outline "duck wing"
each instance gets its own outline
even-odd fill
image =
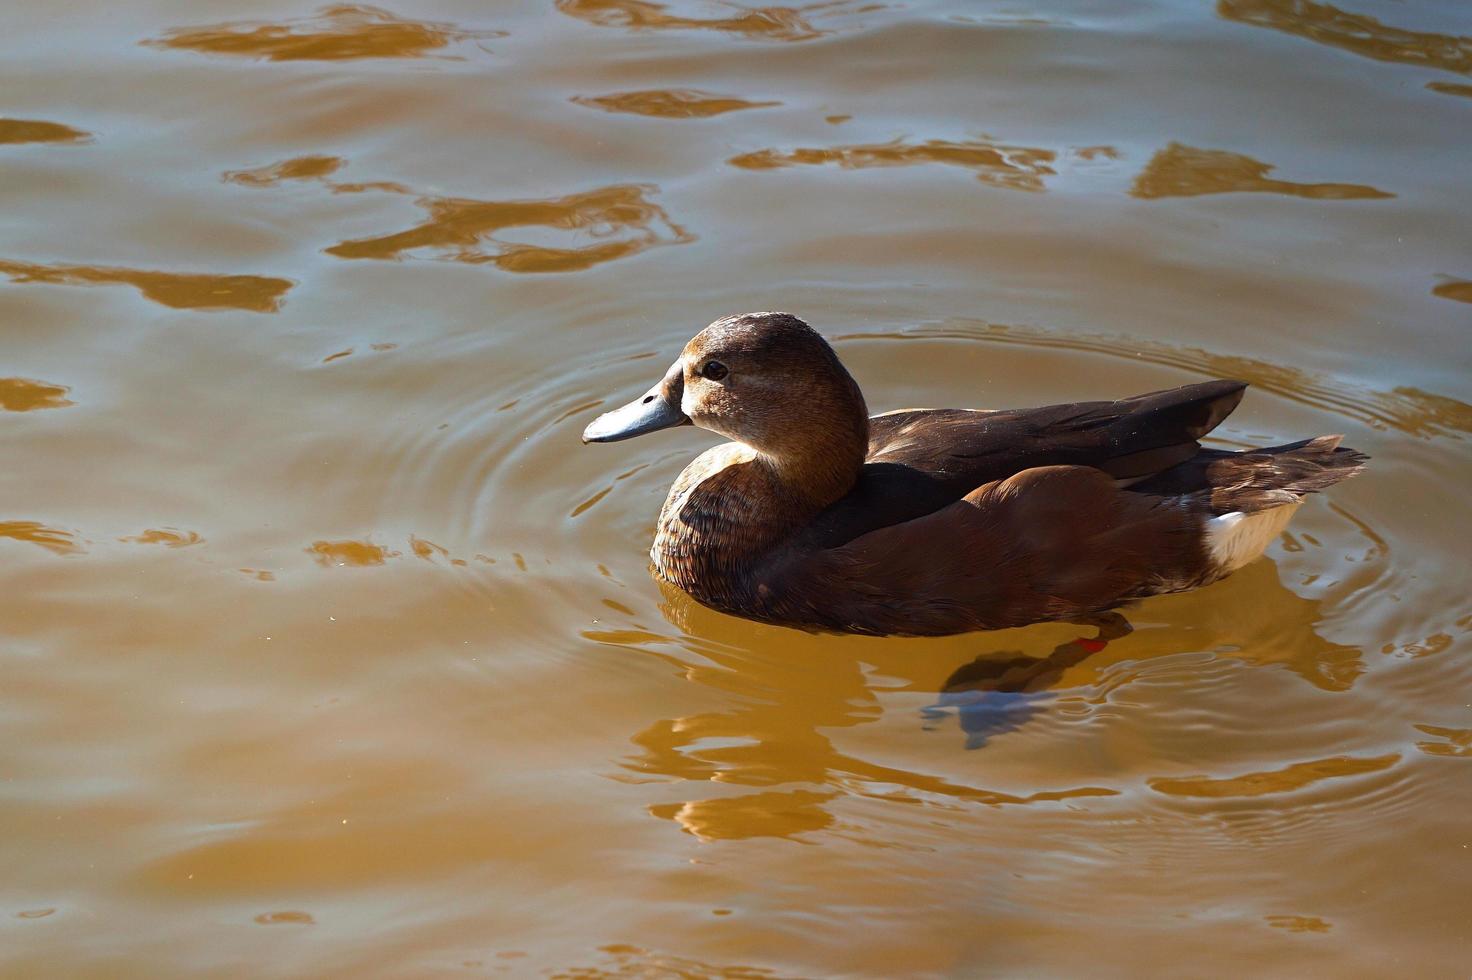
[[[1117,479],[1136,479],[1156,474],[1196,455],[1199,439],[1223,421],[1240,402],[1247,384],[1241,381],[1218,380],[1154,392],[1115,401],[1097,401],[998,411],[973,411],[949,409],[905,410],[871,418],[868,462],[901,464],[955,488],[957,498],[985,482],[1001,479],[1031,467],[1049,465],[1081,465],[1097,467]]]
[[[1105,471],[1089,466],[1048,466],[1031,469],[981,486],[957,501],[912,520],[868,532],[839,547],[813,551],[794,548],[776,556],[755,576],[756,594],[762,598],[761,618],[811,628],[879,635],[940,635],[1084,617],[1145,595],[1193,586],[1210,577],[1210,561],[1201,537],[1202,516],[1175,498],[1124,491]]]
[[[1070,465],[1092,467],[1123,483],[1147,479],[1195,456],[1201,448],[1197,440],[1218,425],[1239,404],[1247,384],[1221,379],[1114,401],[1097,401],[995,411],[944,409],[903,410],[870,418],[869,456],[851,493],[819,514],[798,537],[798,547],[815,550],[836,547],[875,529],[909,521],[956,502],[979,486],[1040,466]]]

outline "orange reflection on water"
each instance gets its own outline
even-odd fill
[[[416,202],[430,213],[429,220],[405,231],[378,237],[346,241],[325,250],[328,254],[350,259],[397,259],[418,249],[433,249],[449,260],[475,264],[492,264],[506,271],[523,273],[580,271],[605,262],[633,255],[657,245],[693,241],[693,236],[672,222],[664,210],[644,196],[656,189],[648,185],[615,185],[564,197],[535,200],[490,201],[456,198],[421,198]],[[571,232],[578,238],[603,239],[592,244],[563,248],[504,241],[496,233],[518,227],[540,227]]]
[[[394,182],[381,181],[375,182],[337,182],[322,178],[322,182],[331,189],[333,193],[359,193],[373,191],[388,193],[406,194],[413,193],[407,186]]]
[[[61,124],[47,121],[0,118],[0,144],[32,143],[37,142],[77,142],[88,141],[92,134]]]
[[[1472,37],[1405,30],[1381,23],[1374,17],[1346,12],[1331,5],[1305,0],[1218,0],[1217,11],[1223,19],[1284,32],[1380,61],[1410,64],[1462,73],[1472,72]]]
[[[1458,280],[1449,280],[1434,287],[1432,291],[1434,295],[1443,298],[1466,303],[1472,303],[1472,281]]]
[[[1288,915],[1267,915],[1264,920],[1270,926],[1291,932],[1308,933],[1328,933],[1332,928],[1330,923],[1318,917],[1312,916]]]
[[[679,16],[668,12],[668,5],[647,0],[556,0],[557,9],[568,15],[599,26],[637,30],[660,29],[700,29],[720,31],[754,39],[789,41],[804,41],[818,38],[830,32],[816,28],[803,17],[805,13],[833,6],[833,4],[818,4],[800,8],[778,7],[734,8],[741,12],[731,16],[704,18]]]
[[[705,118],[739,110],[776,106],[782,104],[775,101],[752,101],[732,96],[723,96],[697,90],[675,89],[657,89],[618,93],[602,96],[574,96],[569,101],[608,112],[634,114],[662,118]]]
[[[973,786],[930,773],[914,771],[844,751],[834,742],[837,731],[874,722],[881,710],[875,693],[866,681],[862,663],[872,662],[884,675],[909,679],[914,689],[935,691],[932,667],[913,650],[864,644],[864,650],[841,650],[819,637],[780,636],[789,647],[784,656],[770,658],[714,639],[732,629],[730,621],[697,605],[673,589],[661,588],[669,604],[661,610],[686,636],[711,638],[678,641],[633,623],[627,627],[584,631],[584,638],[641,652],[673,665],[691,681],[718,690],[745,695],[725,709],[656,720],[631,737],[640,754],[623,761],[620,779],[752,788],[755,792],[733,795],[716,791],[650,806],[651,815],[676,822],[686,831],[705,840],[793,836],[828,828],[834,820],[829,803],[847,795],[907,803],[952,801],[992,806],[1055,804],[1067,800],[1118,795],[1113,788],[1088,785],[1016,794]],[[677,650],[663,652],[674,641]]]
[[[341,157],[322,155],[307,155],[256,168],[226,172],[221,176],[224,181],[254,188],[276,187],[287,181],[319,181],[336,193],[357,193],[371,191],[406,194],[411,192],[406,186],[391,182],[339,182],[328,179],[348,162]]]
[[[0,539],[10,539],[34,544],[58,554],[69,554],[78,553],[83,550],[74,533],[60,528],[50,527],[35,521],[14,520],[0,522]]]
[[[253,169],[226,172],[222,177],[224,181],[255,187],[275,186],[286,180],[301,180],[321,178],[334,173],[346,163],[341,157],[321,155],[308,155]]]
[[[728,163],[745,169],[766,170],[802,165],[834,164],[845,169],[861,169],[929,164],[941,164],[973,170],[980,181],[993,186],[1035,192],[1044,190],[1043,178],[1056,174],[1050,165],[1057,159],[1054,151],[1037,148],[1008,146],[982,141],[960,142],[933,139],[917,145],[897,140],[888,143],[817,148],[800,148],[788,151],[765,149],[729,158]]]
[[[671,980],[772,980],[782,980],[781,976],[771,969],[738,965],[718,965],[673,955],[659,953],[629,944],[609,944],[598,949],[610,959],[606,966],[575,967],[550,973],[550,980],[617,980],[621,978],[667,978]]]
[[[1440,654],[1451,648],[1455,639],[1449,634],[1444,632],[1437,632],[1421,639],[1398,646],[1394,643],[1382,645],[1381,652],[1387,655],[1398,654],[1411,658],[1419,658]]]
[[[1427,82],[1425,87],[1430,90],[1445,94],[1472,98],[1472,85],[1435,81]]]
[[[305,550],[323,567],[351,566],[363,567],[384,565],[388,558],[396,557],[400,554],[365,540],[348,539],[335,541],[319,540],[314,542]]]
[[[170,30],[162,37],[142,42],[150,46],[193,50],[206,53],[266,59],[275,61],[421,57],[462,40],[504,36],[504,32],[464,31],[450,24],[402,19],[382,9],[364,5],[338,5],[324,8],[317,17],[281,23],[239,22]]]
[[[280,308],[281,298],[294,284],[292,280],[250,275],[225,275],[194,273],[177,273],[96,266],[48,265],[0,259],[0,275],[8,276],[15,282],[75,285],[126,284],[137,288],[145,298],[173,308],[205,310],[220,309],[238,309],[264,313],[275,312]]]
[[[120,538],[120,542],[142,544],[159,544],[171,548],[183,548],[203,543],[204,539],[199,533],[192,531],[182,531],[165,527],[164,529],[147,529],[138,535]]]
[[[1149,199],[1243,192],[1277,193],[1304,198],[1337,200],[1391,198],[1395,195],[1365,185],[1330,183],[1299,183],[1267,178],[1274,167],[1240,154],[1222,150],[1200,149],[1173,142],[1161,150],[1157,151],[1135,181],[1129,193],[1136,197]]]
[[[1416,724],[1415,728],[1423,733],[1444,741],[1420,741],[1416,743],[1418,749],[1426,754],[1445,757],[1472,758],[1472,729],[1460,729],[1420,724]]]
[[[1218,651],[1218,656],[1257,666],[1280,666],[1327,693],[1349,691],[1365,670],[1361,648],[1337,642],[1323,635],[1318,628],[1325,618],[1326,608],[1322,600],[1299,596],[1283,585],[1274,564],[1263,559],[1233,574],[1234,588],[1175,597],[1177,605],[1199,616],[1216,616],[1220,622],[1251,621],[1257,610],[1270,601],[1279,615],[1275,641],[1254,644],[1250,649]],[[1372,556],[1375,561],[1384,562],[1389,556],[1381,553]],[[1158,637],[1139,637],[1146,646]]]
[[[315,919],[307,912],[291,910],[265,913],[255,916],[253,921],[262,925],[288,924],[293,925],[315,925]]]
[[[30,379],[18,378],[0,378],[0,410],[19,412],[66,407],[76,404],[65,397],[70,389],[66,386]]]
[[[1150,779],[1149,787],[1164,794],[1187,797],[1230,798],[1252,797],[1293,791],[1325,780],[1385,771],[1400,760],[1399,754],[1392,754],[1368,758],[1341,756],[1293,764],[1278,770],[1250,773],[1235,777],[1213,778],[1207,776]]]
[[[464,567],[468,564],[467,560],[455,557],[444,547],[426,539],[421,538],[416,535],[410,535],[409,544],[414,555],[423,560],[433,562],[437,556],[446,559],[451,565]]]
[[[320,363],[326,364],[355,355],[355,348],[349,347],[326,356]],[[390,342],[377,342],[369,345],[369,350],[373,352],[384,352],[396,349],[398,344]]]
[[[789,792],[771,791],[732,797],[724,797],[650,806],[649,811],[655,817],[673,820],[687,832],[702,840],[732,840],[759,837],[787,838],[802,833],[825,829],[833,823],[833,817],[822,805],[839,794],[798,790]]]
[[[1391,425],[1415,435],[1425,436],[1444,431],[1472,433],[1472,405],[1413,387],[1398,387],[1383,398],[1383,403],[1391,412]]]

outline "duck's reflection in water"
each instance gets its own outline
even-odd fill
[[[661,611],[678,632],[660,632],[634,614],[623,627],[584,631],[584,637],[657,657],[722,700],[722,707],[653,721],[631,737],[638,751],[622,763],[624,781],[672,784],[699,783],[748,788],[744,794],[714,789],[652,804],[648,811],[704,839],[796,836],[833,828],[832,801],[848,796],[910,804],[1008,806],[1117,795],[1121,790],[1102,785],[1058,786],[1044,774],[1036,792],[995,791],[926,770],[952,765],[938,760],[907,766],[886,750],[882,763],[834,744],[839,733],[877,722],[896,693],[939,694],[915,723],[944,729],[947,715],[956,714],[967,746],[976,748],[1039,717],[1051,704],[1068,702],[1073,723],[1132,682],[1150,661],[1187,653],[1288,670],[1324,692],[1346,691],[1363,671],[1360,649],[1326,639],[1315,630],[1323,615],[1320,601],[1299,596],[1283,585],[1272,561],[1259,561],[1213,588],[1151,600],[1130,616],[1151,628],[1132,632],[1122,616],[1102,622],[1099,637],[1078,638],[1079,627],[1056,624],[936,640],[825,636],[754,624],[708,610],[666,586]],[[1030,642],[1050,651],[1038,657],[1025,654]]]
[[[979,749],[993,736],[1017,730],[1041,710],[1053,696],[1048,690],[1058,683],[1068,669],[1078,666],[1084,659],[1103,650],[1111,640],[1120,639],[1134,631],[1126,618],[1118,613],[1104,613],[1093,624],[1100,628],[1097,638],[1079,637],[1062,643],[1044,657],[1027,656],[1021,651],[987,652],[956,669],[944,683],[936,703],[922,710],[923,716],[934,723],[955,712],[968,749]]]

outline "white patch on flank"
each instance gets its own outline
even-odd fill
[[[913,412],[956,411],[962,411],[977,414],[995,414],[998,410],[982,408],[942,409],[919,407],[908,407],[890,410],[872,415],[870,419],[883,417],[902,413]]]
[[[871,419],[880,418],[897,414],[912,412],[921,412],[934,411],[934,409],[924,408],[915,408],[903,408],[886,411],[871,416]]]
[[[1206,521],[1206,542],[1213,560],[1221,573],[1231,572],[1256,559],[1281,534],[1302,502],[1295,502],[1251,513],[1233,512]]]

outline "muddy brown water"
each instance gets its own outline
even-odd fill
[[[83,1],[0,10],[0,461],[0,974],[16,977],[706,976],[1465,976],[1472,954],[1472,607],[1467,570],[1472,428],[1472,15],[1463,2],[832,2],[770,8],[680,0],[405,1],[391,6]],[[997,406],[1116,396],[1223,375],[1255,385],[1215,444],[1245,447],[1336,431],[1375,459],[1365,475],[1308,504],[1268,557],[1220,585],[1131,609],[1135,633],[1088,655],[1063,625],[925,641],[814,636],[732,620],[660,591],[644,558],[664,488],[710,436],[685,429],[614,446],[579,446],[582,426],[654,382],[688,336],[720,313],[795,310],[832,337],[877,411],[910,405]]]

